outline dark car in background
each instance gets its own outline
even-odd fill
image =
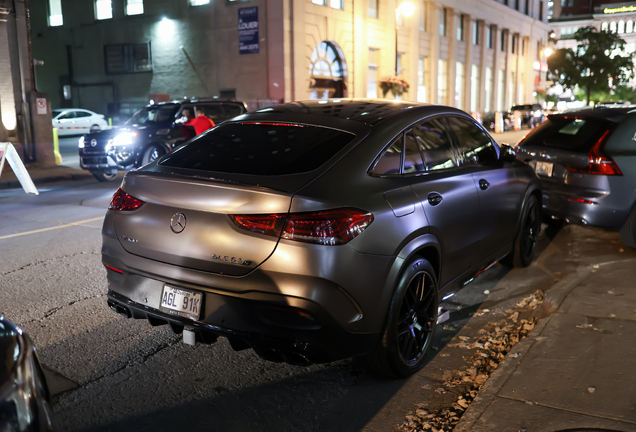
[[[488,131],[493,132],[495,131],[495,125],[496,113],[492,112],[486,115],[482,120],[482,124]],[[514,127],[513,119],[510,113],[506,112],[502,112],[503,119],[503,123],[504,131],[512,130]]]
[[[610,108],[586,109],[549,116],[547,121],[528,134],[517,146],[518,157],[534,168],[542,182],[544,214],[571,222],[619,230],[626,245],[636,249],[636,111],[633,107],[625,108]]]
[[[188,100],[167,102],[148,105],[138,111],[120,127],[107,130],[94,131],[80,138],[79,145],[80,167],[91,172],[100,181],[109,181],[114,180],[119,170],[128,170],[140,167],[167,153],[193,136],[193,130],[189,134],[188,127],[183,124],[183,111],[187,109],[194,117],[194,107],[201,107],[207,116],[217,124],[248,111],[244,102],[197,99]]]
[[[128,173],[112,200],[103,225],[102,260],[107,269],[109,307],[126,317],[146,319],[153,325],[168,324],[188,342],[212,343],[223,335],[235,350],[252,348],[265,359],[300,364],[331,361],[357,355],[368,368],[389,376],[408,376],[421,367],[437,324],[439,303],[470,283],[481,272],[502,258],[512,265],[528,266],[533,258],[540,229],[541,194],[534,170],[516,159],[514,149],[498,145],[482,127],[463,111],[449,107],[374,100],[323,100],[280,104],[235,118],[194,139],[151,164]]]
[[[48,389],[42,368],[37,357],[32,341],[20,328],[0,315],[0,431],[15,432],[45,432],[54,431],[53,421]]]
[[[543,122],[544,118],[544,111],[540,104],[524,104],[522,105],[516,105],[511,108],[509,113],[514,121],[514,112],[519,111],[521,116],[521,120],[522,124],[531,128]]]

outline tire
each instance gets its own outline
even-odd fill
[[[145,165],[154,161],[165,154],[167,152],[164,146],[157,144],[155,144],[148,147],[144,152],[142,158],[142,165]]]
[[[117,176],[117,171],[112,172],[107,174],[105,170],[92,170],[90,171],[96,179],[100,182],[110,182],[115,180]]]
[[[636,205],[634,205],[627,218],[620,230],[621,237],[625,245],[633,249],[636,249]]]
[[[528,267],[532,262],[536,251],[536,247],[541,227],[541,208],[538,200],[535,195],[530,195],[524,205],[520,228],[515,240],[512,252],[501,261],[504,265],[511,267]]]
[[[436,326],[438,314],[437,281],[433,267],[428,261],[422,258],[414,258],[406,265],[397,285],[388,314],[385,330],[378,346],[371,352],[356,359],[362,366],[371,371],[391,378],[407,377],[418,371],[424,362],[431,343]]]
[[[92,126],[91,124],[90,130],[91,132],[100,131],[101,129],[101,127],[97,124],[93,124]]]

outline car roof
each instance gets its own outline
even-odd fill
[[[202,103],[211,104],[237,104],[242,105],[245,103],[241,101],[232,101],[228,100],[212,99],[201,98],[199,99],[192,99],[176,100],[154,103],[156,104],[149,104],[146,106],[171,106],[169,105],[179,106],[185,104],[198,104]]]
[[[369,125],[373,125],[387,118],[415,107],[433,106],[433,105],[414,102],[399,101],[376,99],[325,99],[323,100],[318,100],[291,102],[277,105],[261,109],[255,112],[260,113],[301,114],[306,114],[351,120]]]
[[[621,122],[625,115],[636,111],[636,106],[611,107],[599,106],[601,107],[588,108],[584,108],[577,110],[573,110],[551,115],[547,118],[554,117],[583,117],[605,119],[616,122]]]

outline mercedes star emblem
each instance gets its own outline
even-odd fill
[[[97,143],[96,139],[92,139],[90,143],[92,147],[94,147],[98,144]]]
[[[170,226],[173,232],[176,233],[180,233],[185,229],[186,223],[186,218],[184,214],[182,213],[177,213],[171,218],[170,222]]]

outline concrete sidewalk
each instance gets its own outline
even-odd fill
[[[567,277],[546,292],[546,299],[553,313],[538,324],[528,337],[515,346],[485,384],[454,430],[458,432],[553,431],[569,430],[578,431],[587,428],[601,428],[614,431],[636,431],[636,311],[636,258],[589,266]]]
[[[48,183],[73,180],[85,180],[93,178],[92,174],[88,171],[77,168],[73,168],[61,165],[57,166],[43,168],[27,166],[27,170],[33,181],[36,186]],[[0,189],[4,189],[21,188],[20,184],[8,163],[5,163],[2,173],[0,173]]]

